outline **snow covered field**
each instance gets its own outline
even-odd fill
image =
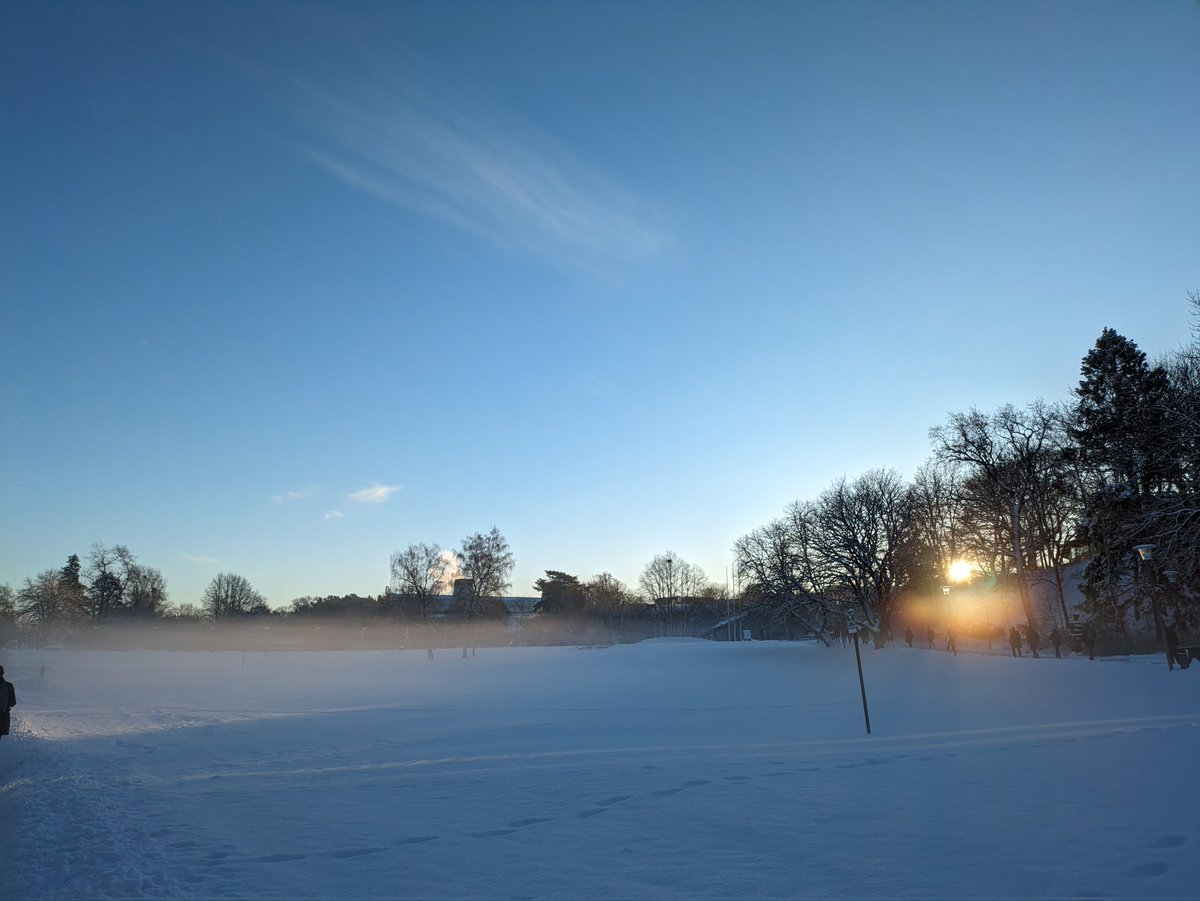
[[[246,653],[220,653],[5,651],[0,659],[19,692],[13,735],[0,740],[0,898],[134,897],[423,898],[1124,897],[1196,898],[1200,889],[1200,670],[1168,673],[1161,658],[1035,660],[895,647],[863,653],[874,735],[865,736],[852,650],[804,644],[655,641],[603,649],[547,648],[480,649],[474,659],[444,650],[430,663],[422,651]]]

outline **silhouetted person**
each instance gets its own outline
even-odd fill
[[[1164,635],[1165,639],[1169,670],[1173,670],[1179,647],[1179,639],[1176,631],[1173,625],[1167,625],[1164,630]]]
[[[4,669],[0,665],[0,736],[10,734],[11,717],[10,710],[16,703],[15,689],[13,684],[4,680]]]
[[[1063,640],[1062,635],[1057,628],[1054,628],[1049,637],[1051,643],[1054,648],[1056,658],[1061,658],[1061,654],[1060,651]]]
[[[1040,640],[1035,628],[1030,628],[1027,633],[1028,637],[1028,643],[1031,650],[1031,654],[1035,658],[1039,657],[1038,651],[1040,646]]]
[[[1090,622],[1086,622],[1083,627],[1082,634],[1083,641],[1089,656],[1089,660],[1095,660],[1094,656],[1096,640],[1096,635],[1094,625]]]
[[[934,648],[934,642],[935,634],[933,629],[931,625],[927,627],[927,640],[929,648]]]
[[[911,628],[906,626],[904,634],[905,641],[910,648],[912,647],[914,636]]]
[[[947,650],[951,650],[957,656],[956,638],[953,625],[949,625],[947,629]]]
[[[1012,652],[1012,656],[1021,658],[1022,654],[1021,646],[1022,642],[1020,634],[1015,627],[1010,629],[1009,637],[1009,641]]]

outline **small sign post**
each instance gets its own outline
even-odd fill
[[[854,609],[850,608],[845,611],[848,631],[853,638],[857,669],[863,708],[865,725],[867,734],[871,734],[870,722],[859,648],[859,630]]]

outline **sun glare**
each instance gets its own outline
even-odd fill
[[[956,560],[950,565],[948,573],[949,578],[953,581],[959,582],[964,581],[969,578],[974,568],[972,564],[963,560]]]

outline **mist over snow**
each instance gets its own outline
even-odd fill
[[[139,897],[402,898],[659,898],[950,897],[1195,898],[1200,884],[1200,670],[1167,672],[1161,657],[1039,660],[894,647],[862,654],[874,735],[865,735],[852,649],[800,643],[660,640],[606,648],[480,648],[474,658],[444,649],[430,662],[423,651],[210,652],[3,650],[0,659],[19,693],[12,735],[0,739],[0,897],[7,899]]]

